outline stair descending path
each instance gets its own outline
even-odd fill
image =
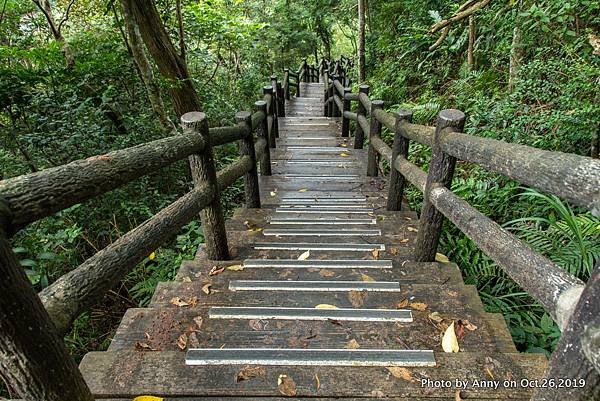
[[[130,399],[142,393],[163,396],[170,400],[190,400],[194,397],[278,397],[287,396],[329,398],[455,399],[455,380],[483,381],[534,379],[542,377],[546,364],[544,356],[517,353],[502,315],[486,313],[475,288],[464,284],[458,267],[452,263],[419,263],[412,260],[418,222],[417,215],[404,204],[401,212],[385,211],[386,180],[366,176],[366,150],[353,150],[351,138],[341,138],[338,119],[323,117],[323,83],[302,83],[301,97],[286,101],[286,118],[279,118],[279,137],[271,158],[273,175],[260,177],[262,209],[239,209],[227,224],[232,261],[209,261],[201,247],[194,261],[183,262],[175,281],[160,283],[148,308],[128,309],[107,352],[90,352],[81,363],[82,372],[98,399]],[[487,388],[471,386],[460,393],[466,399],[529,399],[531,390],[507,387]],[[450,323],[458,324],[460,353],[444,353],[441,346],[442,335]]]

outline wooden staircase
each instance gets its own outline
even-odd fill
[[[79,366],[94,395],[99,399],[128,399],[144,394],[162,396],[170,400],[191,400],[197,397],[281,397],[286,396],[327,398],[466,399],[530,399],[533,390],[521,387],[520,380],[543,378],[547,360],[542,355],[517,353],[502,315],[486,313],[475,288],[464,284],[458,267],[452,263],[419,263],[412,261],[418,218],[406,205],[400,213],[385,211],[386,180],[365,176],[366,150],[354,150],[350,138],[341,138],[338,119],[322,117],[324,84],[301,83],[301,97],[286,101],[286,117],[279,119],[279,139],[271,157],[273,175],[260,177],[262,209],[239,209],[227,224],[232,261],[209,261],[201,247],[193,261],[184,261],[174,282],[160,283],[148,308],[128,309],[107,352],[89,352]],[[442,335],[450,323],[458,324],[460,353],[444,353],[441,346]],[[467,381],[468,387],[457,395],[456,380]],[[190,354],[187,362],[202,365],[186,366],[187,349],[203,349]],[[312,353],[307,350],[342,350]]]

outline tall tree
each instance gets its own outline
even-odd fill
[[[62,27],[64,23],[66,23],[69,17],[69,12],[74,2],[74,0],[70,2],[61,21],[57,24],[54,18],[53,13],[52,6],[49,0],[33,0],[33,2],[45,16],[48,26],[55,40],[61,44],[63,54],[64,54],[66,65],[69,69],[73,67],[75,63],[73,53],[69,45],[66,41],[62,33]]]
[[[144,42],[155,62],[161,74],[172,82],[169,90],[176,113],[180,116],[191,111],[202,111],[202,105],[194,87],[185,61],[177,51],[170,38],[161,20],[153,0],[124,0],[124,4],[131,10],[131,14],[138,26]]]
[[[359,23],[358,36],[358,48],[359,70],[359,82],[364,82],[366,74],[365,71],[365,0],[358,0],[358,19]]]

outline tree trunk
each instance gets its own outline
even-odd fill
[[[133,18],[127,0],[121,0],[121,3],[123,11],[124,21],[127,31],[130,46],[134,61],[138,68],[149,100],[152,108],[157,116],[161,125],[166,132],[175,130],[175,126],[170,120],[165,110],[164,104],[162,100],[159,87],[156,81],[150,64],[143,48],[142,39],[136,22]]]
[[[509,70],[509,74],[508,89],[511,93],[514,89],[516,80],[518,76],[519,69],[522,62],[524,53],[522,43],[522,35],[521,30],[517,24],[513,31],[513,35],[511,49]]]
[[[358,0],[358,17],[359,21],[358,44],[359,71],[359,83],[364,82],[366,74],[365,73],[365,0]]]
[[[191,111],[202,111],[202,106],[200,100],[195,90],[185,62],[177,52],[161,20],[153,0],[125,0],[140,30],[141,35],[161,74],[172,82],[172,87],[169,91],[172,98],[176,113],[180,116]]]
[[[469,19],[469,36],[467,56],[467,62],[469,71],[473,71],[475,67],[474,62],[474,54],[473,56],[476,31],[474,16],[470,14]]]
[[[60,25],[57,26],[52,13],[52,8],[51,4],[49,0],[32,0],[36,5],[42,12],[44,14],[49,27],[55,40],[61,44],[63,54],[65,58],[65,62],[68,69],[70,69],[74,67],[75,62],[72,50],[64,38],[60,29]]]

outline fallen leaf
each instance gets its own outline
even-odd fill
[[[347,144],[343,143],[339,145],[342,147],[347,147]]]
[[[385,216],[383,215],[378,215],[377,218],[378,221],[383,221],[385,220]]]
[[[448,263],[450,262],[448,258],[443,254],[439,253],[436,253],[435,258],[436,261],[443,263]]]
[[[442,349],[447,353],[454,353],[459,352],[459,347],[457,338],[455,332],[454,326],[454,322],[452,322],[445,332],[442,339]]]
[[[216,266],[213,266],[209,272],[209,276],[213,276],[217,275],[221,273],[225,270],[225,267],[223,266],[220,267],[215,265]]]
[[[450,291],[449,290],[448,295],[452,297],[456,297],[460,294],[456,291]]]
[[[203,324],[203,318],[200,316],[196,316],[198,317],[194,317],[193,320],[196,324],[197,329],[195,330],[200,330]]]
[[[398,254],[398,248],[394,247],[390,247],[388,251],[391,255],[395,255],[394,256]]]
[[[457,320],[455,326],[455,333],[457,337],[457,339],[461,340],[464,338],[465,334],[465,330],[464,325],[463,325],[461,320]]]
[[[163,401],[164,399],[160,397],[150,396],[139,396],[135,398],[134,397],[133,401]]]
[[[345,348],[350,349],[356,349],[360,348],[360,346],[358,342],[355,339],[351,339],[345,346]]]
[[[277,195],[276,192],[272,191],[271,190],[270,195],[271,197],[275,197]]]
[[[440,323],[444,320],[440,315],[438,312],[433,312],[428,315],[428,317],[429,319],[436,323]]]
[[[372,390],[371,392],[371,396],[378,398],[384,398],[385,396],[385,394],[380,390]]]
[[[194,297],[189,298],[185,301],[191,305],[189,306],[195,307],[198,303],[198,298],[194,296]]]
[[[297,394],[296,384],[292,378],[282,374],[278,378],[278,389],[280,393],[289,397],[295,397]]]
[[[343,152],[344,153],[340,153],[340,156],[344,157],[348,157],[349,155],[347,153]]]
[[[420,311],[423,311],[427,309],[428,305],[424,303],[420,302],[413,302],[415,303],[410,303],[409,306],[413,309]]]
[[[365,282],[376,282],[374,281],[376,280],[371,277],[365,274],[361,274],[361,280]]]
[[[190,304],[179,297],[175,297],[170,300],[170,303],[176,306],[181,307],[189,306]]]
[[[409,226],[408,228],[407,226],[407,230],[413,232],[418,232],[418,229],[417,229],[413,227]]]
[[[353,290],[348,293],[348,298],[353,307],[356,308],[363,306],[364,302],[364,301],[368,295],[366,291],[359,291]]]
[[[327,269],[320,269],[319,274],[323,277],[333,277],[335,276],[335,272]]]
[[[152,252],[148,257],[149,260],[154,260],[156,256],[155,252]]]
[[[252,319],[248,321],[249,325],[253,330],[258,331],[263,330],[264,326],[264,323],[260,320],[256,319]]]
[[[466,329],[470,331],[474,331],[477,330],[478,326],[475,325],[470,322],[468,321],[470,320],[463,320],[462,322]]]
[[[251,379],[255,377],[262,376],[266,375],[266,369],[261,366],[252,366],[246,365],[237,373],[236,378],[236,382],[240,382],[242,381]]]
[[[305,188],[301,188],[303,189],[300,189],[297,191],[302,193],[307,191],[307,189]]]
[[[396,378],[405,380],[410,382],[414,382],[415,381],[412,376],[411,372],[408,369],[400,367],[386,367],[387,370]]]
[[[240,271],[244,270],[244,268],[243,266],[238,264],[239,265],[233,265],[229,266],[228,265],[226,269],[230,271]]]
[[[182,350],[185,350],[186,346],[187,348],[188,337],[185,333],[181,335],[180,335],[176,343],[178,347]]]
[[[409,239],[407,238],[403,238],[405,239],[400,240],[400,243],[405,243],[409,242]]]
[[[379,259],[380,253],[380,249],[375,249],[371,252],[372,254],[375,259]]]
[[[135,347],[136,350],[141,351],[156,351],[158,350],[152,347],[147,343],[143,342],[136,342]]]
[[[316,382],[316,390],[317,392],[320,388],[320,380],[318,374],[315,373],[314,377]]]
[[[408,299],[403,299],[396,304],[396,308],[399,309],[406,308],[409,304],[409,303]]]
[[[190,283],[192,282],[191,278],[186,276],[187,277],[183,277],[182,282]]]
[[[463,401],[463,397],[462,399],[460,392],[461,394],[460,390],[456,390],[455,395],[455,401]]]
[[[337,309],[337,306],[329,304],[319,304],[315,306],[315,309]]]
[[[211,289],[212,285],[211,283],[207,283],[205,284],[204,284],[201,290],[206,294],[209,295],[211,293]]]
[[[308,250],[306,251],[299,256],[297,260],[306,260],[310,255],[310,250]]]

